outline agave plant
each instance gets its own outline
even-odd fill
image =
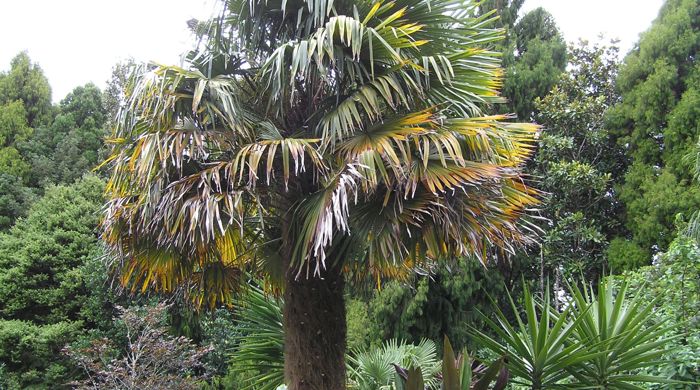
[[[498,337],[494,338],[479,330],[472,328],[472,335],[479,344],[497,353],[508,357],[508,368],[517,379],[513,382],[536,389],[558,388],[570,376],[569,369],[596,356],[596,352],[591,352],[583,340],[575,340],[574,335],[577,325],[583,321],[589,305],[581,306],[579,316],[571,316],[572,307],[567,308],[561,313],[557,313],[551,308],[548,290],[542,305],[537,305],[528,287],[525,285],[523,293],[525,320],[520,317],[520,310],[510,295],[508,295],[517,325],[512,327],[506,316],[494,302],[496,321],[481,313],[485,322]]]
[[[494,14],[478,16],[478,3],[463,0],[227,0],[219,19],[201,24],[203,45],[189,55],[185,67],[155,66],[138,70],[126,87],[126,102],[117,119],[106,164],[112,173],[108,185],[103,237],[113,256],[123,284],[133,289],[180,290],[198,305],[211,307],[231,301],[231,292],[245,284],[245,271],[258,273],[284,291],[285,378],[290,389],[341,389],[345,384],[345,338],[344,285],[346,276],[379,278],[400,275],[421,264],[468,255],[485,260],[491,246],[507,249],[532,239],[532,230],[525,217],[538,198],[522,177],[522,168],[533,149],[537,125],[508,123],[509,116],[488,116],[483,111],[499,100],[502,73],[498,53],[490,49],[504,32],[488,28]]]
[[[397,377],[395,384],[396,390],[421,390],[437,388],[438,383],[441,390],[485,390],[489,389],[502,390],[507,386],[509,374],[505,364],[506,358],[502,357],[488,366],[470,358],[466,350],[456,357],[449,339],[445,335],[443,348],[444,354],[442,362],[442,370],[439,375],[439,382],[434,378],[426,375],[424,371],[411,366],[407,369],[395,365]]]
[[[573,298],[572,315],[577,318],[575,330],[572,334],[574,342],[586,345],[589,350],[599,351],[588,359],[580,361],[571,371],[577,383],[590,388],[617,389],[640,389],[635,383],[670,383],[673,382],[659,377],[639,374],[640,370],[650,366],[663,364],[662,357],[666,352],[666,347],[672,339],[680,336],[668,336],[670,328],[663,322],[656,319],[653,310],[657,300],[645,301],[639,299],[645,294],[638,294],[632,299],[626,298],[628,283],[623,280],[616,295],[608,280],[603,280],[598,285],[597,296],[593,287],[570,287]]]

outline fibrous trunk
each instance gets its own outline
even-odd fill
[[[284,295],[285,363],[285,378],[289,390],[340,390],[345,388],[345,362],[346,334],[345,309],[343,293],[344,281],[339,266],[327,270],[319,276],[296,276],[295,270],[288,268]]]

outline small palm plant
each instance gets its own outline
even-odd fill
[[[431,389],[438,388],[437,374],[440,370],[440,363],[437,357],[437,349],[435,344],[432,340],[423,339],[416,345],[392,340],[385,341],[381,347],[355,351],[348,356],[349,372],[349,388],[361,390],[371,390],[392,389],[396,384],[396,366],[418,371],[425,380],[425,386]]]
[[[404,368],[395,365],[397,376],[393,387],[397,390],[423,390],[430,389],[453,390],[503,390],[508,383],[509,375],[505,362],[508,359],[504,356],[489,365],[484,364],[472,359],[466,350],[456,356],[449,340],[445,335],[443,347],[443,358],[441,366],[441,371],[434,376],[427,376],[425,371],[415,367]]]
[[[284,342],[282,306],[282,301],[266,295],[259,287],[252,286],[242,294],[236,305],[237,325],[239,334],[236,338],[238,346],[231,359],[231,372],[242,378],[244,383],[240,383],[240,389],[263,390],[274,390],[284,383]]]

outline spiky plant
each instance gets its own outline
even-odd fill
[[[139,289],[180,290],[197,304],[213,306],[230,299],[230,292],[243,283],[243,270],[261,274],[284,290],[285,376],[290,389],[339,389],[345,384],[345,317],[343,299],[344,275],[376,278],[399,275],[421,263],[467,255],[485,259],[489,246],[509,250],[532,235],[521,217],[536,203],[536,193],[521,179],[521,166],[531,153],[536,125],[504,123],[508,116],[484,116],[483,110],[497,101],[502,72],[496,52],[489,50],[491,43],[503,37],[503,32],[488,27],[493,15],[476,16],[477,5],[467,0],[228,0],[220,17],[196,27],[205,33],[201,46],[190,54],[186,67],[156,66],[137,72],[126,89],[126,103],[118,116],[107,166],[111,167],[103,237],[115,256],[123,284]]]
[[[575,285],[570,288],[573,300],[573,315],[581,320],[577,322],[573,335],[576,342],[585,344],[591,350],[601,352],[594,355],[592,359],[581,361],[571,371],[575,379],[582,387],[608,389],[643,389],[638,384],[659,383],[675,383],[668,379],[640,373],[643,369],[664,364],[663,355],[668,352],[670,341],[680,336],[667,336],[672,327],[657,318],[654,312],[657,300],[643,301],[644,293],[631,297],[626,297],[628,282],[623,280],[616,292],[608,279],[598,282],[597,294],[595,288],[584,286],[580,288]]]
[[[523,291],[525,319],[522,319],[519,309],[512,297],[508,295],[512,310],[515,316],[517,326],[511,326],[507,317],[493,300],[496,321],[481,313],[486,323],[497,337],[495,338],[477,329],[472,328],[472,335],[480,345],[508,358],[508,368],[515,377],[514,383],[536,390],[558,388],[571,377],[570,370],[578,364],[593,359],[598,351],[590,351],[583,341],[576,341],[573,336],[577,325],[581,322],[589,307],[585,305],[580,308],[580,316],[571,319],[570,313],[573,308],[569,307],[561,313],[557,313],[550,304],[548,288],[542,305],[538,306],[526,284]]]

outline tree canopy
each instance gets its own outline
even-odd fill
[[[609,114],[609,128],[615,132],[619,144],[625,148],[631,162],[619,194],[626,207],[626,226],[630,229],[632,241],[644,251],[664,250],[675,236],[675,215],[680,212],[688,214],[700,206],[700,193],[692,184],[691,161],[686,157],[694,148],[700,134],[700,70],[695,59],[700,45],[700,5],[694,0],[668,0],[649,30],[642,35],[638,45],[625,58],[618,80],[622,100]]]

